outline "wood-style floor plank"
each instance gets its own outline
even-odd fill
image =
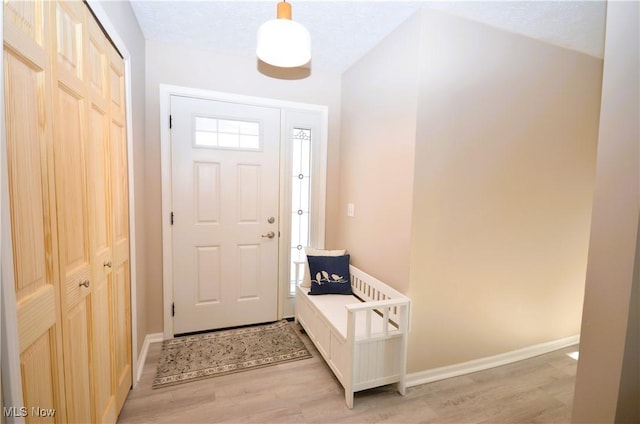
[[[118,423],[369,423],[570,423],[570,418],[577,362],[565,354],[577,350],[577,346],[560,350],[521,362],[407,389],[406,397],[400,396],[393,385],[356,393],[354,409],[349,410],[344,403],[344,391],[306,335],[301,335],[313,358],[157,389],[151,388],[160,352],[161,343],[151,344],[139,385],[130,392],[119,418]]]

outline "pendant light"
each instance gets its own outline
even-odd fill
[[[259,59],[271,65],[279,67],[297,67],[305,64],[311,60],[311,44],[309,31],[301,24],[291,20],[291,4],[284,1],[280,1],[277,6],[277,19],[268,21],[261,25],[257,34],[257,44],[256,53]]]

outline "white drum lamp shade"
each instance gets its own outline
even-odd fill
[[[283,1],[278,4],[278,10],[277,19],[268,21],[261,25],[257,34],[257,44],[256,53],[259,59],[274,66],[281,67],[297,67],[305,64],[311,60],[311,43],[309,31],[302,25],[291,20],[291,5]]]

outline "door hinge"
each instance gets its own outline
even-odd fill
[[[172,211],[170,214],[170,225],[174,225],[174,214]]]
[[[172,126],[172,115],[170,115],[169,120],[169,127],[171,130]]]
[[[172,303],[172,317],[175,316],[175,303]]]

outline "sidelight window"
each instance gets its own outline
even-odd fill
[[[295,262],[302,262],[306,260],[304,251],[305,247],[309,245],[310,237],[311,199],[311,153],[312,133],[310,129],[298,128],[293,128],[292,141],[292,165],[291,188],[292,198],[291,213],[291,234],[290,295],[295,295],[296,271]]]

